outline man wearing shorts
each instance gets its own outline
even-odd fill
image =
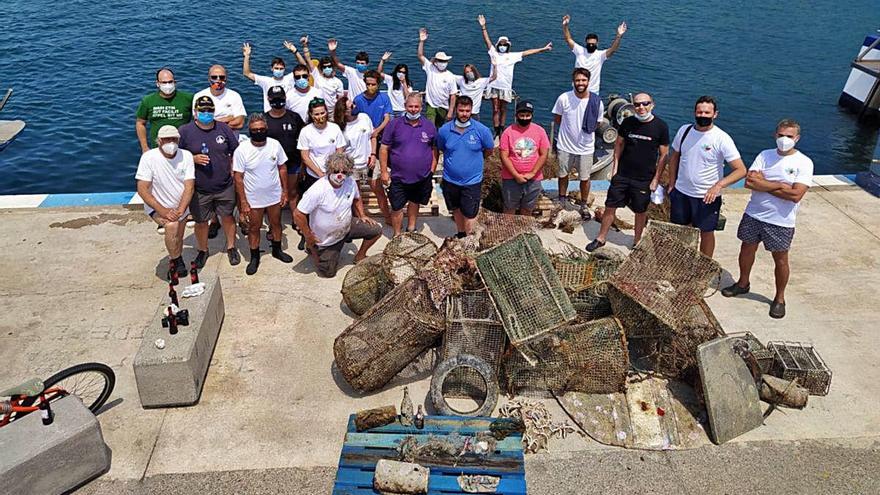
[[[436,169],[439,153],[436,146],[437,130],[431,121],[421,115],[422,98],[419,93],[410,93],[405,100],[406,111],[404,115],[393,120],[387,127],[383,135],[379,155],[382,181],[387,186],[392,212],[391,217],[394,236],[399,235],[401,231],[404,205],[407,207],[407,232],[415,230],[420,205],[428,205],[433,188],[432,175]]]
[[[752,193],[738,229],[737,236],[742,242],[739,258],[740,275],[737,282],[721,290],[724,297],[731,297],[747,293],[750,289],[750,274],[759,244],[763,242],[766,250],[771,252],[775,265],[775,296],[770,306],[769,316],[779,319],[785,316],[785,302],[784,293],[790,274],[788,255],[795,231],[795,222],[799,204],[812,182],[813,166],[811,159],[794,148],[800,137],[800,125],[794,120],[786,119],[779,122],[776,129],[776,148],[763,151],[756,158],[749,170],[746,181],[746,188],[751,189]]]
[[[225,248],[229,262],[233,266],[240,263],[240,256],[235,247],[235,222],[232,215],[236,204],[235,190],[231,167],[233,153],[238,146],[238,136],[227,124],[214,120],[215,104],[211,96],[203,95],[196,100],[195,105],[196,117],[193,122],[184,125],[179,129],[180,137],[179,147],[192,153],[195,166],[195,191],[190,206],[193,219],[196,223],[195,230],[198,253],[195,260],[196,265],[200,270],[208,259],[209,220],[218,217],[225,233]]]
[[[287,93],[283,87],[275,86],[268,89],[267,93],[270,109],[264,113],[268,129],[268,136],[278,141],[288,158],[286,166],[288,179],[287,180],[288,205],[292,215],[295,210],[300,187],[299,181],[301,176],[302,157],[297,147],[300,131],[305,127],[305,123],[298,113],[286,109]],[[305,248],[300,246],[300,250]]]
[[[523,100],[516,105],[516,123],[507,128],[501,135],[499,146],[502,165],[501,172],[504,213],[509,214],[531,215],[542,189],[541,184],[543,177],[542,169],[549,153],[549,140],[545,131],[542,127],[532,122],[534,108],[532,102]]]
[[[559,130],[556,141],[558,164],[559,201],[566,201],[569,175],[572,170],[577,170],[580,183],[580,198],[579,203],[582,215],[589,219],[587,204],[590,191],[590,176],[593,166],[595,146],[595,132],[604,112],[604,105],[598,95],[589,91],[590,79],[589,69],[575,68],[572,74],[573,89],[559,96],[553,108],[556,125]]]
[[[615,144],[613,168],[600,230],[596,238],[586,246],[586,250],[591,252],[605,245],[608,232],[614,221],[617,208],[629,207],[635,215],[634,236],[633,245],[638,244],[647,222],[647,209],[650,202],[650,194],[657,188],[662,175],[669,146],[669,135],[667,123],[653,114],[654,103],[650,94],[639,93],[634,96],[635,115],[626,118],[621,124]]]
[[[474,221],[479,211],[483,175],[484,159],[490,155],[494,147],[494,141],[490,128],[471,118],[472,101],[469,97],[463,96],[455,101],[455,118],[440,128],[437,137],[437,148],[444,154],[442,190],[447,208],[453,215],[457,230],[456,238],[462,238],[472,233]]]
[[[164,227],[165,244],[169,257],[169,272],[176,269],[179,276],[186,276],[188,269],[182,257],[182,253],[185,219],[194,190],[195,174],[192,155],[189,151],[179,149],[179,131],[172,125],[164,125],[157,132],[158,148],[151,149],[142,154],[136,171],[137,193],[144,202],[146,212],[159,226]]]
[[[304,193],[297,206],[294,216],[295,222],[305,237],[310,254],[319,276],[330,278],[336,275],[342,250],[345,244],[356,239],[364,239],[354,259],[356,263],[366,258],[368,249],[380,238],[382,231],[381,226],[366,215],[357,184],[351,176],[353,160],[343,152],[336,152],[326,160],[326,174],[316,182]]]
[[[457,86],[457,76],[448,70],[448,64],[452,57],[441,51],[436,52],[433,58],[429,60],[424,54],[424,46],[428,36],[428,30],[422,27],[419,31],[419,41],[417,51],[418,60],[426,74],[426,85],[425,94],[427,106],[426,117],[434,123],[435,127],[439,128],[454,117],[452,110],[455,106],[458,91]]]
[[[718,115],[717,103],[712,96],[700,96],[695,105],[695,124],[682,125],[673,139],[669,162],[669,196],[671,209],[670,222],[681,225],[690,225],[700,230],[700,250],[704,255],[712,257],[715,245],[715,230],[717,226],[721,205],[721,191],[746,176],[746,168],[732,139],[728,134],[713,124]],[[726,161],[733,170],[724,177],[724,165]]]

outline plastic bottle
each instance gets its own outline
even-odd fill
[[[201,145],[200,153],[207,156],[209,155],[209,149],[207,145],[203,142]],[[210,159],[209,157],[209,161],[206,165],[210,165]]]
[[[54,420],[54,412],[52,411],[48,400],[42,399],[40,403],[39,408],[41,412],[41,417],[43,425],[51,425]]]

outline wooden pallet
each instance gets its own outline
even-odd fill
[[[378,201],[375,195],[368,185],[361,185],[360,190],[361,198],[364,204],[367,214],[373,217],[381,217],[382,213],[378,206]],[[439,207],[441,199],[435,187],[432,190],[432,194],[428,204],[419,207],[419,216],[439,216]]]
[[[357,432],[354,425],[355,415],[351,415],[339,462],[333,495],[372,495],[380,493],[372,487],[376,462],[381,459],[398,460],[397,446],[407,437],[415,436],[421,440],[427,440],[429,436],[445,436],[456,432],[463,436],[489,430],[490,424],[497,419],[485,417],[465,418],[450,416],[427,416],[423,430],[403,426],[397,422],[364,432]],[[462,474],[480,474],[501,477],[496,494],[527,494],[521,433],[515,433],[498,442],[494,455],[478,456],[465,455],[456,461],[446,458],[421,458],[414,461],[431,469],[428,491],[428,495],[440,495],[465,494],[458,485],[457,477]]]

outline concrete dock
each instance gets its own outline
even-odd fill
[[[199,403],[193,407],[142,410],[131,365],[158,300],[168,291],[163,276],[167,261],[161,238],[143,211],[120,206],[1,209],[0,277],[0,389],[34,376],[45,377],[64,367],[93,360],[109,364],[117,374],[116,389],[98,417],[114,457],[109,473],[80,490],[85,493],[329,493],[349,414],[359,409],[401,402],[401,383],[365,398],[355,395],[333,370],[332,340],[353,320],[339,293],[346,266],[335,279],[318,279],[305,255],[295,248],[297,238],[288,225],[284,231],[294,263],[286,265],[266,255],[256,276],[246,276],[247,241],[237,241],[244,263],[229,267],[220,238],[213,240],[207,270],[216,270],[222,278],[226,315]],[[877,357],[880,346],[880,200],[853,186],[813,186],[801,205],[791,258],[792,275],[787,294],[787,317],[775,321],[767,315],[773,292],[772,257],[761,248],[752,278],[752,294],[727,300],[718,293],[707,300],[726,332],[750,331],[762,340],[811,341],[834,373],[830,392],[826,397],[811,397],[805,411],[777,411],[759,428],[724,446],[672,454],[609,448],[576,436],[551,444],[551,452],[526,457],[530,494],[645,492],[722,493],[733,491],[787,493],[879,493],[880,485],[880,367]],[[719,232],[715,257],[725,269],[724,285],[738,275],[736,229],[749,194],[741,190],[725,194],[726,231]],[[590,222],[573,234],[542,230],[545,246],[562,239],[583,246],[598,233],[598,223]],[[422,232],[437,240],[455,233],[451,219],[443,214],[420,223]],[[408,385],[416,403],[428,394],[429,375],[421,375]],[[632,232],[611,233],[608,244],[630,249]],[[187,233],[184,257],[188,263],[195,255],[192,230]],[[343,259],[349,264],[355,251],[348,246]],[[389,228],[375,250],[379,253],[391,232]]]

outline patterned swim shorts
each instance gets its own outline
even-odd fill
[[[744,213],[737,232],[737,236],[742,242],[750,244],[757,244],[763,242],[766,250],[772,252],[780,252],[789,250],[796,230],[792,227],[787,227],[779,226],[758,220]]]

